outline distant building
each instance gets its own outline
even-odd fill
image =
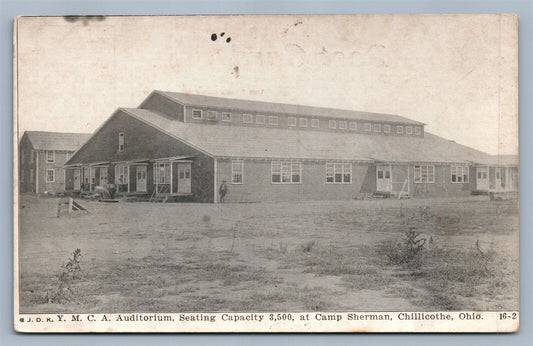
[[[66,175],[64,165],[71,156],[90,136],[90,134],[50,132],[34,131],[26,131],[23,135],[19,147],[19,180],[20,192],[28,192],[41,193],[45,191],[60,192],[67,190],[67,185],[71,184],[74,190],[75,179],[80,180],[79,171],[76,177],[73,170],[68,171],[70,175]],[[81,187],[77,186],[78,191]]]
[[[115,183],[119,194],[166,195],[177,199],[204,202],[218,202],[218,186],[225,180],[228,186],[227,202],[243,202],[359,198],[364,194],[383,196],[464,196],[474,193],[487,193],[489,189],[516,190],[518,181],[518,161],[502,163],[501,159],[426,132],[423,123],[399,116],[325,108],[241,100],[159,91],[154,91],[136,108],[118,108],[67,163],[69,169],[81,171],[83,182],[90,182],[90,189],[111,182]]]

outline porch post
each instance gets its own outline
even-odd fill
[[[35,173],[35,193],[38,194],[39,192],[39,150],[36,150],[35,153],[36,160]]]
[[[487,168],[487,181],[488,179],[487,194],[490,190],[490,168],[489,166],[485,167]]]
[[[407,194],[410,195],[410,165],[408,162],[407,167]]]
[[[217,180],[217,160],[218,159],[214,158],[214,195],[214,202],[212,203],[218,203],[217,198],[218,200],[218,190],[217,185],[218,187]]]
[[[156,183],[155,184],[156,190],[156,194],[158,194],[159,193],[158,188],[159,175],[158,166],[159,165],[156,160],[153,166],[153,173],[154,179]],[[158,175],[155,174],[157,173]]]
[[[173,162],[171,159],[170,164],[170,191],[169,191],[171,195],[173,192]]]
[[[506,167],[506,191],[510,191],[511,181],[510,171],[509,167]]]
[[[131,181],[130,172],[130,165],[128,162],[127,167],[127,175],[128,183],[127,190],[129,194],[130,191],[130,185]]]
[[[393,179],[392,168],[392,164],[389,163],[390,180],[390,191],[392,194],[393,190]]]

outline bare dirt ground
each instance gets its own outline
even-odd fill
[[[267,311],[409,311],[518,309],[518,216],[517,201],[489,201],[487,196],[458,199],[425,199],[243,204],[152,204],[143,202],[110,204],[80,200],[91,213],[77,212],[56,217],[58,199],[24,195],[20,199],[19,263],[20,277],[20,309],[22,313],[67,313]],[[72,283],[73,296],[70,301],[56,302],[49,299],[57,289],[62,268],[75,248],[80,248],[83,256],[81,278]],[[409,227],[419,233],[418,239],[427,239],[415,262],[392,264],[390,252],[403,251],[404,233]]]

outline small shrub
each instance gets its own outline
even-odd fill
[[[301,246],[301,251],[304,252],[311,252],[315,246],[316,244],[316,242],[314,241],[310,241]]]
[[[72,284],[80,279],[81,279],[81,268],[80,264],[82,259],[81,251],[78,247],[72,254],[72,257],[69,258],[66,264],[62,266],[63,270],[59,277],[60,283],[55,293],[47,293],[47,299],[49,303],[63,303],[71,301],[75,299],[76,295],[72,287]]]
[[[420,238],[421,234],[415,231],[413,227],[409,227],[407,231],[404,232],[404,236],[401,242],[393,243],[389,242],[381,245],[378,248],[378,253],[387,257],[389,265],[401,265],[406,264],[415,265],[419,265],[420,255],[424,248],[426,242],[426,238]]]

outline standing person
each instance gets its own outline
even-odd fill
[[[220,186],[219,191],[220,199],[220,203],[224,203],[225,194],[226,195],[228,190],[227,185],[225,180],[223,180],[221,185]]]

